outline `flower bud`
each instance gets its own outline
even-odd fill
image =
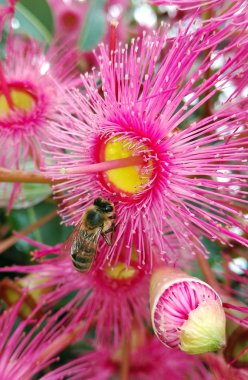
[[[179,269],[163,267],[155,270],[151,278],[150,291],[150,298],[151,314],[154,332],[162,343],[168,347],[173,348],[178,348],[190,354],[198,354],[212,351],[216,351],[225,345],[225,315],[219,295],[207,284],[196,278],[186,274]]]

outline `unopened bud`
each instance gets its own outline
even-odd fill
[[[152,322],[155,333],[162,343],[171,348],[178,348],[190,354],[198,354],[213,351],[217,351],[225,345],[225,315],[219,295],[209,285],[202,281],[185,273],[178,269],[166,267],[157,269],[154,272],[151,279],[150,294],[150,301]]]

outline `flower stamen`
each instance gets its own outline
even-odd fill
[[[114,19],[113,18],[110,22],[110,30],[109,45],[109,49],[110,59],[112,58],[111,56],[111,52],[114,52],[116,48],[116,30],[118,25],[118,21]]]
[[[14,109],[14,103],[11,96],[11,92],[8,84],[5,78],[1,63],[0,64],[0,81],[1,85],[0,87],[2,91],[2,94],[0,94],[0,115],[2,115],[2,98],[6,99],[8,105],[10,109]]]
[[[61,170],[61,174],[79,174],[79,175],[87,173],[91,173],[102,172],[114,169],[132,166],[135,165],[141,166],[145,159],[141,156],[133,156],[135,157],[120,158],[120,159],[105,161],[94,164],[88,165],[84,165],[71,168],[62,168]]]
[[[106,269],[106,273],[108,276],[109,277],[115,280],[125,280],[132,279],[137,273],[137,271],[135,267],[131,266],[128,269],[125,264],[125,263],[120,262],[113,268],[108,268]]]

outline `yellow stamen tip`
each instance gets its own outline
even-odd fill
[[[60,169],[60,173],[63,175],[66,174],[67,171],[66,168],[65,169],[64,167]]]

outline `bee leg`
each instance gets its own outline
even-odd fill
[[[112,244],[114,233],[117,229],[117,228],[120,223],[120,222],[116,224],[113,224],[112,226],[111,237],[110,238]]]
[[[120,223],[120,222],[116,224],[113,226],[113,232],[116,231],[117,228]]]
[[[113,215],[109,217],[110,220],[115,219],[116,219],[117,215],[116,217],[116,214]]]
[[[111,233],[110,238],[111,243],[112,245],[114,233],[116,228],[114,227]]]
[[[106,242],[109,246],[112,244],[113,238],[114,233],[116,229],[116,226],[113,222],[111,226],[107,231],[101,233],[101,234]],[[111,231],[110,240],[107,238],[106,234],[110,233]]]
[[[105,233],[102,232],[101,234],[108,246],[109,245],[110,246],[112,242],[112,238],[111,241],[109,240]],[[107,231],[105,232],[109,232],[111,231]]]

